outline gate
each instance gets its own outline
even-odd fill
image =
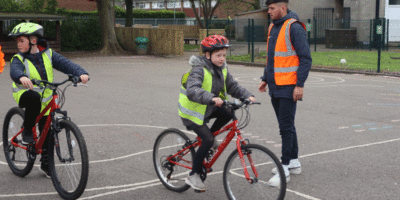
[[[325,30],[334,27],[334,19],[333,21],[334,13],[334,8],[314,8],[313,14],[314,22],[314,23],[316,27],[316,37],[317,43],[325,43]]]

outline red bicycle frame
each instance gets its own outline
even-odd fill
[[[35,124],[36,125],[32,128],[33,136],[35,143],[36,154],[41,154],[43,150],[42,151],[42,146],[48,133],[51,123],[51,113],[53,113],[56,109],[60,108],[58,104],[54,100],[58,99],[58,95],[54,94],[52,99],[48,105],[45,108],[39,115],[36,119]],[[39,121],[45,114],[50,108],[50,113],[47,117],[45,124],[42,131],[40,139],[38,141],[38,135],[36,131],[36,126],[39,122]],[[28,147],[19,145],[19,144],[14,141],[16,141],[16,137],[21,134],[24,129],[23,127],[11,140],[11,143],[16,147],[18,147],[23,149],[28,150]]]
[[[203,164],[207,171],[208,172],[215,162],[235,136],[237,136],[236,145],[245,176],[248,181],[253,182],[248,172],[241,146],[246,144],[242,137],[239,129],[237,129],[238,120],[234,120],[233,122],[219,130],[213,133],[214,137],[220,134],[229,130],[229,132],[222,142],[218,147],[216,151],[212,156],[211,160],[207,161],[203,161]],[[190,148],[195,148],[201,145],[201,138],[197,136],[197,142],[194,143],[184,148],[175,154],[166,159],[171,163],[188,169],[192,169],[192,162],[182,158],[190,152]],[[258,174],[250,154],[247,154],[251,167],[257,179],[258,178]],[[183,164],[176,162],[174,158],[178,158],[177,160],[185,162],[189,164]]]

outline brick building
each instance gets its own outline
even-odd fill
[[[83,0],[57,0],[58,2],[58,7],[62,8],[66,8],[68,10],[89,11],[93,11],[97,10],[97,4],[95,1]]]

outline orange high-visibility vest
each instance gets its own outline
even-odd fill
[[[274,76],[276,85],[296,85],[297,81],[297,70],[299,67],[300,61],[291,42],[290,35],[290,28],[293,23],[300,23],[306,31],[306,26],[302,23],[295,19],[287,19],[284,23],[279,33],[276,44],[275,48],[274,63]],[[272,22],[269,28],[268,32],[267,51],[267,56],[268,54],[268,46],[271,29],[274,26]],[[267,57],[267,66],[268,64],[268,56]]]

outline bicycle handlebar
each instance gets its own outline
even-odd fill
[[[67,82],[70,81],[75,85],[73,86],[77,86],[77,83],[81,82],[81,81],[80,77],[69,75],[68,76],[69,78],[63,81],[58,83],[52,82],[50,82],[46,80],[39,80],[33,79],[31,80],[33,84],[38,85],[39,87],[40,83],[44,83],[46,85],[50,85],[58,87],[58,86],[62,85]]]
[[[240,99],[241,103],[239,104],[232,102],[226,101],[228,100],[223,100],[223,105],[226,105],[231,106],[235,108],[239,108],[245,105],[251,105],[256,104],[260,105],[262,103],[258,102],[252,102],[248,99],[244,99],[242,98]],[[208,104],[211,105],[215,105],[215,103],[216,102],[212,101]]]

